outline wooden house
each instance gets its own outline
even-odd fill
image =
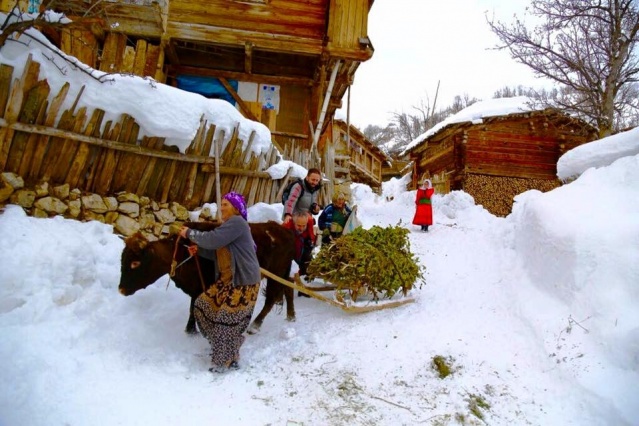
[[[334,185],[342,187],[343,192],[349,192],[345,188],[352,182],[367,184],[375,191],[380,192],[383,179],[382,170],[390,168],[390,159],[376,146],[371,143],[366,136],[353,126],[349,126],[345,121],[336,119],[330,123],[320,142],[320,149],[326,153],[325,172],[334,175]],[[329,195],[334,192],[334,188],[329,188]]]
[[[431,177],[437,193],[446,193],[453,190],[462,190],[473,196],[476,203],[482,205],[494,215],[505,216],[511,212],[514,196],[527,190],[533,189],[547,191],[560,185],[557,175],[556,162],[562,154],[577,146],[597,139],[597,131],[585,122],[571,117],[555,109],[534,109],[526,98],[505,98],[476,103],[439,124],[411,143],[406,151],[413,163],[413,184],[424,177]]]
[[[139,1],[109,0],[54,0],[51,6],[70,17],[86,24],[85,28],[46,32],[51,38],[64,51],[96,69],[108,72],[125,72],[152,77],[159,81],[213,98],[223,98],[234,104],[248,118],[262,122],[270,128],[274,141],[283,152],[307,151],[316,144],[353,80],[360,63],[372,58],[373,48],[367,32],[368,14],[374,0],[206,0],[202,1],[180,0]],[[0,0],[3,12],[15,5],[15,0]]]
[[[285,158],[308,168],[326,165],[327,144],[318,150],[320,137],[326,130],[350,85],[360,64],[372,57],[374,49],[368,35],[368,15],[374,0],[136,0],[52,0],[46,7],[62,13],[74,21],[72,26],[37,24],[37,28],[63,51],[95,69],[111,73],[129,73],[142,76],[208,97],[228,100],[247,118],[264,123],[270,129],[274,145]],[[245,188],[250,203],[277,199],[277,187],[286,185],[287,175],[283,181],[263,189]],[[22,11],[37,12],[41,0],[0,0],[0,11],[8,12],[17,4]],[[229,158],[246,158],[245,173],[251,172],[265,181],[262,159],[249,160],[246,153],[228,153]],[[216,192],[205,185],[201,191],[196,185],[190,193],[198,195],[203,190],[204,198],[189,197],[188,206],[207,200]],[[197,174],[212,173],[211,158],[198,159]],[[162,191],[162,201],[169,201],[182,191],[176,183],[165,183],[175,189]],[[226,162],[215,170],[227,168],[239,179],[237,164]],[[14,123],[8,117],[0,128],[19,127],[24,123]],[[144,145],[133,132],[129,137],[131,145]],[[235,141],[239,151],[246,141]],[[76,140],[76,136],[67,131],[65,137]],[[113,185],[106,185],[104,191],[114,191]],[[327,173],[326,178],[332,182],[334,176]],[[327,195],[324,190],[321,196],[325,202]],[[207,135],[208,129],[203,127],[202,134]],[[21,127],[20,132],[32,131]],[[181,157],[175,156],[175,161],[182,161]],[[128,148],[110,145],[116,149]]]
[[[393,178],[400,178],[412,170],[412,162],[408,160],[400,159],[392,159],[388,168],[384,168],[382,171],[382,180],[385,181],[389,180]]]

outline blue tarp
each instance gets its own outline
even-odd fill
[[[176,77],[177,83],[177,87],[186,91],[200,94],[208,98],[221,99],[225,100],[234,105],[236,103],[234,99],[231,95],[217,78],[186,75],[181,75]],[[229,79],[228,82],[231,87],[237,92],[238,88],[238,81]]]

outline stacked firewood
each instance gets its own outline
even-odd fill
[[[560,186],[559,180],[551,180],[527,178],[504,177],[475,174],[469,174],[465,176],[464,185],[464,191],[473,196],[475,203],[482,206],[494,215],[504,217],[511,213],[515,196],[529,190],[538,190],[542,192],[546,192]]]

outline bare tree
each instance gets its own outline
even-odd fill
[[[454,97],[453,104],[444,110],[440,112],[440,116],[437,122],[441,121],[450,115],[456,114],[458,112],[466,108],[479,101],[479,98],[471,97],[467,94],[462,95],[457,95]]]
[[[429,98],[420,101],[419,105],[411,107],[417,112],[414,114],[410,114],[403,112],[397,112],[393,113],[392,120],[385,128],[374,126],[368,126],[363,133],[372,141],[379,137],[380,143],[378,145],[388,154],[393,157],[402,152],[407,145],[421,135],[448,117],[454,114],[478,101],[477,98],[464,94],[455,96],[453,104],[445,108],[437,110],[435,108],[437,96],[431,105]]]
[[[423,112],[419,115],[410,115],[404,112],[400,113],[394,112],[392,122],[394,124],[396,131],[395,136],[395,140],[409,143],[425,131],[423,123]]]
[[[498,36],[502,44],[496,49],[507,49],[514,59],[531,68],[536,75],[545,77],[560,84],[560,89],[553,100],[556,106],[587,120],[598,128],[601,138],[627,125],[629,117],[635,117],[639,106],[636,83],[639,73],[636,45],[639,38],[639,13],[637,0],[532,0],[528,12],[539,19],[540,24],[530,29],[515,15],[515,22],[509,25],[501,22],[487,19],[492,31]]]
[[[385,144],[393,139],[395,131],[393,124],[389,124],[385,127],[381,127],[376,125],[368,125],[362,132],[366,137],[373,145],[378,146]]]
[[[416,114],[411,114],[394,112],[391,124],[395,131],[394,136],[394,140],[398,146],[405,145],[409,143],[417,137],[432,127],[439,121],[440,115],[436,113],[436,105],[439,92],[439,82],[438,82],[434,100],[432,104],[427,94],[426,99],[421,99],[418,105],[412,107],[416,112]]]
[[[536,98],[539,96],[539,92],[532,88],[526,88],[521,85],[515,87],[511,87],[505,86],[500,89],[494,92],[493,97],[494,99],[501,98],[506,98],[522,96],[527,96],[532,98]]]

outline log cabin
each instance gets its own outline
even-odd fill
[[[562,154],[577,146],[597,139],[597,130],[585,122],[551,108],[536,107],[530,99],[524,97],[495,99],[474,104],[443,121],[411,142],[403,154],[408,155],[413,164],[412,174],[414,187],[425,177],[431,178],[438,194],[447,193],[454,190],[462,190],[473,196],[476,202],[497,216],[506,216],[511,213],[514,195],[533,189],[548,191],[560,185],[557,175],[557,161]]]

